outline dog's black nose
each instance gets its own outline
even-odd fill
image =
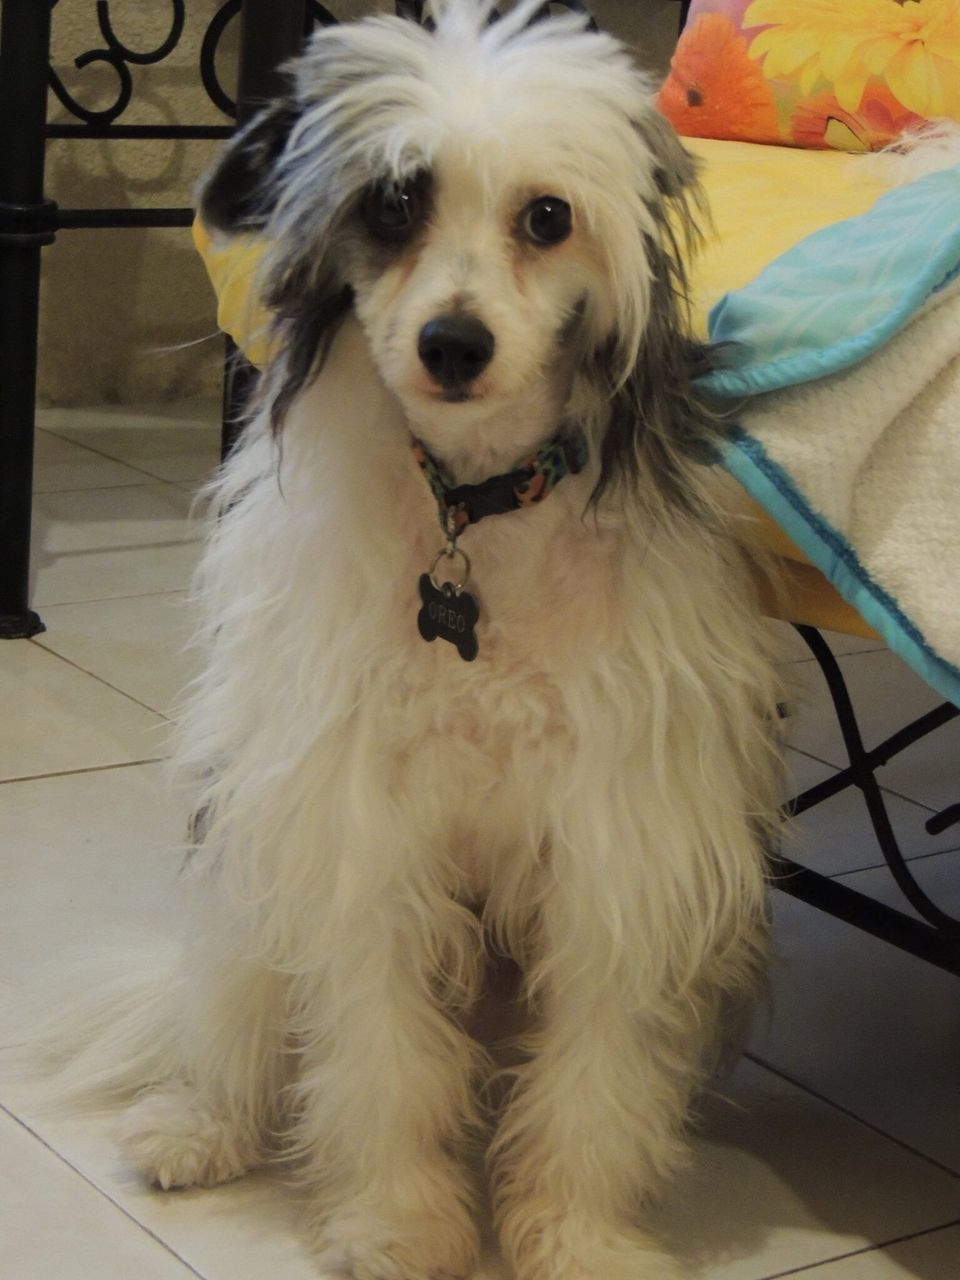
[[[488,365],[493,355],[495,343],[494,336],[480,320],[464,315],[444,315],[429,321],[420,332],[418,344],[418,355],[425,368],[440,385],[446,388],[461,386],[475,380]]]

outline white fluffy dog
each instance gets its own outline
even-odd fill
[[[775,682],[761,632],[751,569],[707,495],[708,460],[719,430],[691,389],[702,355],[684,333],[682,246],[690,236],[693,163],[649,103],[649,85],[620,45],[573,13],[536,21],[539,0],[523,0],[492,24],[487,0],[446,0],[433,29],[385,17],[321,31],[295,66],[290,94],[235,139],[202,193],[206,223],[225,234],[259,231],[270,246],[262,288],[275,320],[276,357],[262,379],[257,410],[213,489],[216,509],[198,585],[206,664],[185,719],[184,754],[202,790],[191,879],[198,907],[180,974],[133,998],[98,1044],[104,1083],[136,1093],[123,1125],[126,1152],[161,1187],[220,1183],[280,1155],[308,1179],[324,1265],[363,1280],[416,1280],[468,1274],[476,1261],[475,1191],[463,1152],[486,1132],[497,1232],[517,1280],[632,1280],[673,1275],[673,1263],[637,1221],[643,1204],[680,1161],[690,1096],[711,1066],[726,1008],[755,983],[765,950],[764,847],[776,809]],[[488,1106],[492,1061],[469,1031],[489,956],[514,960],[527,1023],[500,1106]]]

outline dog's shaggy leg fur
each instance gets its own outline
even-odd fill
[[[143,1172],[150,1182],[164,1190],[179,1187],[216,1185],[240,1177],[259,1161],[259,1145],[255,1135],[243,1131],[198,1090],[185,1083],[175,1083],[144,1094],[125,1113],[119,1133],[121,1145],[132,1166]]]
[[[285,1004],[284,978],[239,954],[213,958],[208,947],[197,948],[185,968],[194,975],[174,992],[179,1008],[179,1033],[170,1057],[177,1062],[174,1076],[148,1083],[124,1114],[119,1136],[128,1159],[150,1182],[162,1188],[214,1185],[237,1178],[264,1162],[275,1143],[281,1095],[290,1054],[285,1054],[281,1012]]]
[[[597,993],[584,973],[582,982],[547,1001],[553,1005],[539,1040],[539,1052],[523,1073],[497,1138],[500,1236],[518,1280],[586,1280],[595,1276],[610,1280],[666,1280],[678,1273],[655,1242],[635,1229],[640,1178],[649,1192],[663,1173],[683,1160],[681,1126],[688,1100],[684,1082],[658,1043],[656,1022],[630,1024],[619,1004],[620,991],[614,981]]]
[[[304,1050],[299,1078],[293,1090],[295,1113],[294,1152],[301,1159],[302,1175],[316,1197],[313,1228],[324,1268],[346,1270],[357,1280],[428,1280],[436,1275],[468,1275],[478,1256],[478,1237],[474,1219],[474,1187],[456,1152],[467,1127],[475,1122],[474,1079],[480,1058],[478,1048],[446,1013],[434,991],[439,976],[419,946],[416,914],[403,909],[404,889],[394,885],[393,892],[363,906],[353,903],[360,918],[340,920],[337,951],[329,957],[323,986],[300,1000],[300,1012],[313,1040]],[[452,912],[476,944],[471,913],[453,907]]]
[[[518,1280],[586,1280],[595,1276],[610,1280],[666,1280],[678,1273],[655,1242],[634,1229],[640,1198],[683,1160],[682,1127],[692,1080],[685,1063],[674,1059],[657,1018],[632,1022],[621,1004],[623,992],[615,979],[598,989],[586,970],[561,991],[546,996],[549,1009],[535,1058],[523,1072],[497,1138],[500,1236]],[[684,1012],[675,1008],[673,1018],[682,1023]]]
[[[530,1060],[518,1070],[514,1091],[492,1146],[499,1234],[517,1280],[667,1280],[681,1273],[656,1241],[634,1225],[651,1199],[690,1157],[684,1135],[691,1097],[713,1057],[723,990],[734,996],[750,987],[763,949],[764,926],[759,914],[726,946],[698,942],[697,972],[661,963],[655,953],[658,926],[679,938],[698,906],[665,900],[664,911],[673,923],[637,912],[619,920],[604,893],[602,871],[571,889],[571,878],[558,874],[542,905],[539,953],[531,971],[531,996],[541,1024],[529,1043]],[[584,811],[582,832],[603,824],[604,814]],[[580,864],[602,867],[602,859],[581,848]],[[703,918],[696,927],[700,939],[709,939],[710,922]],[[581,932],[592,940],[592,949],[576,942]],[[562,868],[563,852],[555,849],[556,864]],[[660,982],[646,982],[659,969]]]

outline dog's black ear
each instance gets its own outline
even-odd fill
[[[397,16],[419,24],[424,24],[424,0],[396,0],[395,8]],[[432,21],[428,15],[428,21]]]
[[[621,481],[649,497],[651,483],[659,496],[676,508],[690,505],[689,485],[685,483],[690,460],[714,462],[725,427],[698,392],[697,381],[714,363],[712,349],[692,338],[689,310],[687,260],[700,242],[699,220],[708,216],[697,179],[696,161],[685,149],[670,124],[652,109],[634,123],[652,159],[656,191],[646,202],[654,229],[643,231],[643,246],[649,269],[650,291],[647,323],[628,378],[617,380],[614,342],[595,354],[597,377],[610,391],[610,416],[601,454],[601,474],[594,498]]]
[[[272,171],[283,150],[299,113],[291,102],[281,101],[266,109],[232,138],[216,166],[202,184],[199,193],[198,208],[202,220],[208,228],[230,234],[259,229],[265,224],[277,191],[271,180]]]
[[[685,479],[691,462],[716,463],[727,427],[698,392],[697,380],[715,366],[714,351],[690,336],[684,300],[678,296],[673,281],[676,266],[660,244],[648,236],[646,249],[654,270],[649,317],[631,374],[616,386],[611,346],[595,354],[596,374],[609,390],[610,413],[601,451],[601,472],[593,498],[596,502],[605,490],[623,483],[649,503],[655,497],[673,508],[690,508],[689,486]]]
[[[661,195],[667,199],[682,199],[693,189],[697,179],[697,164],[693,156],[685,149],[671,124],[657,111],[651,108],[635,121],[635,126],[655,162],[654,178]]]

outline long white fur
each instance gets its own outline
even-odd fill
[[[219,1183],[277,1155],[295,1156],[308,1186],[323,1260],[364,1280],[416,1280],[467,1273],[476,1259],[475,1191],[458,1154],[490,1121],[477,1101],[490,1061],[464,1029],[491,939],[521,962],[532,1029],[490,1152],[499,1236],[518,1280],[633,1280],[674,1275],[673,1263],[638,1223],[638,1211],[683,1159],[685,1118],[720,1032],[725,1001],[750,991],[762,964],[765,928],[763,842],[774,815],[776,680],[759,624],[749,564],[717,524],[616,487],[587,515],[604,421],[604,398],[555,357],[552,340],[574,297],[588,294],[586,323],[635,352],[649,317],[649,281],[636,249],[656,188],[653,159],[630,121],[645,108],[646,85],[614,41],[585,34],[576,18],[523,30],[533,0],[483,34],[484,5],[449,0],[431,47],[421,32],[384,20],[335,35],[396,57],[406,41],[423,60],[389,164],[409,167],[411,136],[439,175],[454,167],[415,267],[405,278],[363,279],[323,368],[286,413],[279,452],[264,407],[211,489],[215,512],[195,592],[205,664],[183,721],[182,765],[200,790],[208,829],[190,864],[191,940],[176,969],[108,1004],[73,1076],[136,1098],[124,1121],[125,1151],[160,1186]],[[416,634],[416,583],[442,542],[434,502],[409,452],[412,426],[463,482],[511,465],[574,404],[589,423],[595,450],[586,473],[565,479],[540,507],[488,519],[463,535],[483,613],[477,663]],[[481,404],[445,405],[419,393],[411,347],[420,324],[463,288],[496,334],[497,354]],[[570,198],[589,245],[512,270],[503,214],[517,185]],[[327,106],[318,102],[292,137],[276,226],[303,230],[302,197],[322,168],[309,140]],[[700,466],[684,464],[694,508],[709,510]],[[355,119],[344,123],[344,145],[362,152],[362,81]]]
[[[960,165],[960,124],[950,119],[934,119],[906,133],[878,152],[855,157],[852,163],[857,164],[860,172],[865,172],[874,178],[893,186],[905,185],[935,172]]]

